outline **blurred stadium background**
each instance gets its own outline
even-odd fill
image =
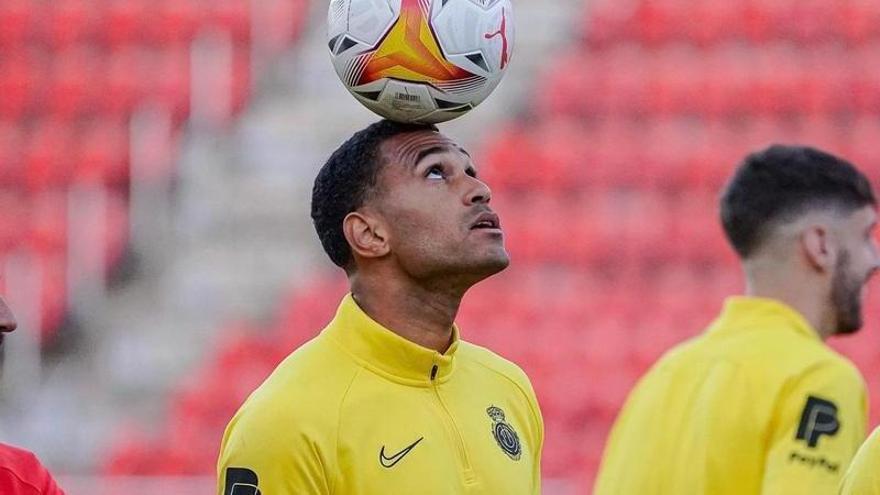
[[[347,95],[331,69],[323,35],[326,3],[309,0],[1,0],[0,22],[0,284],[21,325],[5,345],[0,398],[0,439],[36,450],[70,494],[212,494],[215,462],[223,427],[244,398],[285,355],[329,321],[346,283],[325,260],[310,226],[308,207],[312,177],[336,144],[375,118]],[[511,269],[477,287],[466,297],[460,320],[465,336],[517,362],[532,376],[545,416],[544,478],[547,494],[589,493],[609,426],[633,382],[664,350],[701,330],[720,308],[724,296],[742,289],[740,275],[716,220],[716,195],[742,154],[775,141],[813,144],[849,158],[876,179],[880,168],[880,4],[874,0],[555,0],[517,1],[517,45],[509,74],[494,95],[475,112],[441,128],[471,149],[494,192],[514,261]],[[857,336],[833,343],[862,369],[872,393],[872,426],[880,419],[880,297],[873,291],[867,309],[868,327]]]

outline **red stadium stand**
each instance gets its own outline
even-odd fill
[[[66,282],[67,199],[69,190],[88,184],[102,188],[107,199],[107,225],[98,230],[105,232],[108,265],[89,276],[103,276],[121,256],[126,244],[130,118],[143,105],[158,106],[171,114],[178,130],[189,116],[191,43],[205,29],[227,34],[233,43],[232,91],[233,113],[242,109],[250,91],[250,10],[253,2],[242,0],[211,2],[171,0],[104,0],[96,2],[83,0],[12,0],[0,2],[0,196],[8,211],[23,210],[0,227],[0,262],[13,252],[34,252],[45,272],[55,274],[50,283],[43,283],[43,339],[49,342],[67,307]],[[304,0],[280,0],[272,4],[289,4],[278,22],[286,22],[290,43],[305,15]]]
[[[61,52],[71,46],[87,42],[95,37],[100,28],[98,23],[100,9],[97,2],[93,2],[86,0],[55,0],[44,7],[43,13],[44,17],[44,29],[42,35],[54,52]]]
[[[880,4],[871,0],[751,0],[744,2],[669,0],[599,0],[586,3],[581,39],[550,65],[532,102],[532,120],[509,122],[487,138],[477,161],[494,194],[514,263],[508,271],[479,285],[466,298],[459,317],[465,336],[517,362],[531,375],[545,414],[544,477],[571,480],[580,494],[590,492],[606,436],[617,411],[637,378],[668,348],[700,332],[720,310],[724,297],[742,291],[741,275],[718,223],[717,195],[743,154],[774,142],[800,142],[822,147],[850,158],[875,178],[880,174],[880,119],[876,117],[880,102]],[[211,469],[223,425],[257,382],[289,351],[304,342],[328,321],[344,288],[337,279],[316,282],[282,304],[277,324],[268,332],[268,342],[241,335],[223,343],[193,382],[178,389],[169,423],[176,463],[159,466],[151,460],[156,453],[135,438],[124,438],[107,463],[107,472],[149,474],[168,470]],[[880,327],[871,319],[868,329],[837,344],[864,370],[872,391],[880,387]],[[211,18],[236,33],[239,16],[222,14],[237,4],[222,1]],[[880,399],[873,393],[872,422],[880,420]],[[867,314],[880,311],[880,294],[870,298]],[[19,139],[0,128],[0,155],[5,141]],[[120,73],[121,87],[138,86]],[[134,7],[123,1],[113,15]]]
[[[26,0],[9,0],[0,4],[0,46],[6,46],[18,48],[27,42],[32,33],[35,23],[36,12],[33,8],[34,1]]]
[[[579,494],[590,491],[604,438],[629,386],[664,350],[700,330],[718,310],[724,296],[737,291],[740,283],[733,255],[725,244],[717,220],[717,193],[743,153],[774,142],[803,142],[845,155],[875,178],[878,172],[880,120],[876,118],[880,82],[868,67],[876,64],[878,4],[855,0],[838,4],[784,0],[737,3],[644,0],[635,2],[592,1],[586,9],[583,42],[551,66],[535,106],[539,118],[526,125],[515,123],[488,141],[482,163],[498,198],[523,193],[528,201],[509,198],[497,204],[506,225],[517,224],[507,238],[518,270],[546,271],[547,265],[568,259],[555,244],[567,241],[585,256],[574,264],[583,275],[609,277],[599,289],[566,295],[571,287],[551,284],[553,297],[586,307],[580,316],[565,319],[576,328],[558,336],[544,326],[520,330],[530,338],[563,342],[549,351],[567,362],[562,371],[547,371],[544,359],[507,352],[530,372],[545,408],[548,430],[545,471],[580,481]],[[836,343],[855,360],[875,388],[880,364],[877,328],[867,328],[861,335]],[[585,202],[561,200],[544,215],[535,206],[574,190],[591,198]],[[578,419],[594,433],[568,430],[562,425],[587,402],[590,416]],[[485,313],[474,317],[474,333],[503,353],[506,343],[481,330]],[[489,298],[518,285],[510,283],[475,289]],[[583,391],[572,389],[571,369],[581,370]],[[880,308],[876,295],[865,310],[870,314]],[[609,287],[622,287],[624,302],[609,292]],[[880,402],[874,399],[872,418],[876,424]],[[605,378],[609,371],[622,377],[617,383]],[[553,174],[553,181],[539,180],[544,170]],[[544,223],[530,221],[532,214],[545,217]],[[579,452],[567,447],[571,442],[585,447]],[[526,178],[513,173],[528,167]],[[588,390],[605,387],[593,397]],[[542,302],[520,302],[538,308]],[[536,266],[523,269],[523,260]],[[545,319],[558,313],[548,309]],[[565,235],[554,237],[554,227]]]

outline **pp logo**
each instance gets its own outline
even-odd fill
[[[246,468],[227,468],[226,473],[226,478],[224,491],[224,495],[263,495],[258,486],[258,478],[255,472]]]
[[[801,418],[796,437],[799,440],[804,440],[810,448],[815,448],[818,444],[819,439],[823,435],[833,436],[839,431],[840,424],[837,418],[837,407],[833,402],[813,396],[808,396]]]

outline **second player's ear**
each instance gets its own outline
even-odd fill
[[[806,228],[802,233],[800,240],[801,247],[808,262],[815,270],[825,272],[831,272],[837,261],[837,247],[832,233],[829,228],[821,224],[815,224]]]
[[[357,211],[348,214],[343,221],[343,232],[353,252],[363,258],[377,258],[387,255],[390,251],[388,240],[388,232],[381,220],[368,212],[361,212]]]

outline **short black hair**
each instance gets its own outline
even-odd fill
[[[387,120],[380,120],[357,132],[334,151],[317,175],[312,191],[311,216],[319,238],[326,253],[335,264],[348,270],[353,259],[351,250],[343,232],[343,220],[350,213],[361,207],[376,185],[382,162],[379,151],[381,144],[386,140],[396,135],[421,131],[439,131],[435,125],[402,123]]]
[[[793,220],[806,212],[819,208],[834,208],[846,214],[868,205],[877,205],[869,180],[849,162],[825,152],[810,147],[774,145],[768,148],[751,154],[746,157],[726,186],[722,195],[720,209],[721,221],[728,240],[742,259],[748,258],[761,244],[769,230],[780,223]]]

